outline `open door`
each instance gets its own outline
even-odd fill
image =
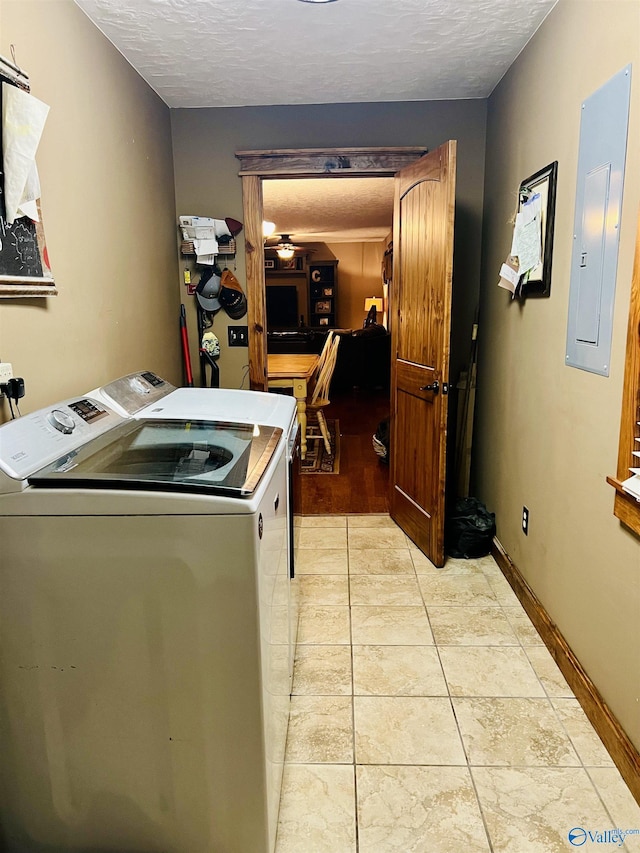
[[[397,172],[394,217],[394,256],[391,313],[392,345],[390,515],[436,566],[444,566],[444,527],[450,331],[455,191],[456,142],[450,141]]]

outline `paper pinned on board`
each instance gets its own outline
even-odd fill
[[[522,207],[516,217],[511,251],[511,255],[517,256],[519,260],[520,275],[525,274],[536,267],[541,261],[541,195],[536,192]]]
[[[35,161],[35,157],[50,107],[16,86],[2,83],[2,96],[3,111],[2,122],[3,132],[2,139],[6,222],[11,224],[19,217],[24,215],[35,221],[39,221],[37,201],[40,197],[40,186]]]
[[[510,291],[514,295],[520,278],[519,263],[517,256],[509,255],[500,270],[498,285]]]

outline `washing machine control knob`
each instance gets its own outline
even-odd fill
[[[70,434],[75,428],[76,424],[72,417],[62,410],[54,409],[48,416],[49,423],[57,430],[65,434]]]

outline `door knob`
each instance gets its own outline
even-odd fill
[[[435,395],[439,392],[440,385],[437,379],[432,384],[424,385],[425,386],[420,386],[419,391],[433,391]]]

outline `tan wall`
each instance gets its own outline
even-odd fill
[[[604,477],[615,472],[632,261],[640,191],[638,156],[640,145],[640,5],[636,2],[561,0],[489,100],[485,197],[485,206],[475,479],[478,494],[497,515],[498,537],[552,617],[636,746],[640,748],[640,541],[624,529],[612,515],[613,491]],[[629,137],[621,232],[610,378],[605,378],[564,366],[581,102],[629,62],[634,62]],[[520,181],[557,158],[559,167],[551,298],[515,303],[496,284],[500,265],[509,251],[511,218]],[[519,527],[523,504],[530,509],[530,532],[526,538]]]
[[[181,379],[179,346],[175,210],[169,110],[71,0],[0,0],[0,53],[10,57],[10,45],[15,45],[17,62],[30,74],[33,95],[51,106],[37,158],[42,188],[42,212],[51,265],[60,294],[55,298],[0,300],[0,358],[13,364],[15,374],[24,377],[27,392],[20,408],[24,413],[84,391],[138,368],[151,368],[175,383]],[[0,404],[0,422],[9,418],[7,404]]]
[[[382,288],[381,265],[386,243],[382,241],[378,243],[363,242],[353,243],[330,243],[329,247],[338,260],[338,299],[337,324],[342,328],[358,329],[362,327],[365,318],[364,303],[366,297],[378,296],[382,297]],[[377,322],[382,322],[381,314]]]
[[[482,197],[484,173],[486,102],[477,100],[372,104],[359,104],[171,110],[176,181],[176,213],[243,219],[241,180],[238,176],[239,162],[234,155],[236,151],[259,149],[378,146],[424,146],[431,150],[450,138],[458,141],[456,262],[454,272],[454,345],[452,359],[452,375],[456,375],[468,356],[468,343],[479,287]],[[220,377],[222,386],[239,387],[244,375],[248,354],[246,349],[226,349],[228,319],[222,310],[214,319],[214,331],[221,340]],[[244,242],[242,233],[238,242],[237,273],[241,283],[245,283]],[[195,311],[191,302],[189,318],[193,358],[196,354]]]

